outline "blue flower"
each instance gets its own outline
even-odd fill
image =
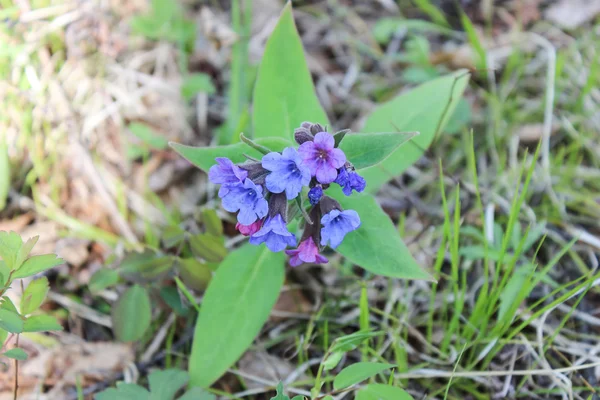
[[[321,186],[317,185],[309,190],[308,195],[309,201],[312,206],[317,205],[323,195],[323,190]]]
[[[265,179],[267,189],[273,193],[285,193],[288,200],[296,198],[304,186],[309,184],[311,177],[310,170],[302,164],[302,160],[297,152],[294,148],[289,147],[284,149],[282,154],[275,152],[269,153],[262,158],[262,166],[271,172]]]
[[[288,246],[295,247],[296,243],[296,239],[294,235],[289,232],[286,227],[286,224],[281,214],[277,214],[273,217],[268,217],[260,230],[251,236],[249,242],[254,245],[258,245],[262,243],[265,243],[268,249],[274,252],[278,252],[283,250]]]
[[[262,192],[262,187],[257,185],[249,179],[245,179],[243,183],[231,184],[227,188],[227,192],[223,195],[222,200],[223,208],[230,212],[235,212],[239,210],[237,217],[238,222],[243,225],[249,225],[253,223],[258,219],[265,217],[268,211],[268,203],[264,198]]]
[[[218,192],[219,197],[223,198],[229,192],[230,188],[243,185],[243,181],[247,178],[248,172],[237,166],[230,160],[227,158],[219,157],[215,159],[218,165],[213,165],[209,170],[209,180],[213,183],[222,185]]]
[[[343,188],[343,192],[346,196],[350,196],[353,190],[360,192],[364,191],[366,184],[365,179],[352,170],[348,171],[345,166],[339,170],[337,178],[334,182],[338,184]]]
[[[322,225],[321,236],[321,245],[326,245],[328,241],[331,248],[336,248],[342,241],[346,234],[357,229],[361,223],[357,212],[353,210],[347,210],[341,211],[337,209],[333,209],[322,217],[321,221]]]

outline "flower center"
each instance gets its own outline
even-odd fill
[[[250,188],[247,192],[247,196],[251,197],[255,197],[256,195],[256,194],[255,190],[251,189]]]
[[[323,150],[319,150],[317,155],[317,159],[322,161],[327,159],[328,158],[328,154],[327,151]]]

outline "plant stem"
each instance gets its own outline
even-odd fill
[[[19,362],[16,358],[15,361],[15,372],[14,385],[13,400],[17,400],[18,386],[19,366]],[[18,347],[19,343],[19,334],[17,334],[16,339],[16,347]]]

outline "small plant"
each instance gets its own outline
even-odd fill
[[[17,280],[30,277],[43,272],[62,263],[62,259],[58,258],[53,254],[48,254],[31,256],[30,253],[38,240],[38,236],[32,238],[24,243],[21,237],[14,232],[0,231],[0,342],[1,346],[0,355],[15,360],[15,399],[18,388],[18,361],[27,359],[27,354],[19,345],[19,335],[23,333],[57,331],[64,329],[54,317],[38,312],[49,290],[48,279],[43,277],[32,280],[23,291],[19,309],[6,294]],[[11,349],[6,348],[8,341],[16,334],[15,346]]]
[[[187,372],[176,369],[166,369],[168,370],[155,371],[148,375],[149,390],[139,385],[130,383],[118,382],[115,388],[110,388],[95,395],[95,400],[195,400],[215,400],[216,396],[200,388],[192,388],[179,396],[176,395],[182,391],[189,381],[189,377]]]

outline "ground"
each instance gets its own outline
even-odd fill
[[[386,333],[343,358],[338,368],[369,357],[396,364],[394,383],[404,387],[417,399],[559,398],[592,399],[600,387],[598,257],[600,246],[600,98],[598,1],[399,1],[294,1],[294,13],[318,96],[335,128],[360,132],[366,115],[379,103],[437,76],[464,69],[471,73],[469,85],[450,122],[419,161],[380,190],[376,198],[395,223],[416,260],[438,279],[436,283],[376,277],[336,256],[328,266],[288,268],[284,289],[265,327],[248,352],[213,388],[225,398],[270,398],[279,379],[300,395],[309,392],[323,354],[323,341],[360,329],[361,296],[368,298],[368,326]],[[193,234],[205,230],[211,208],[224,223],[225,253],[239,244],[233,218],[220,208],[206,176],[166,146],[169,140],[202,147],[220,142],[234,124],[243,124],[258,62],[283,5],[273,0],[252,1],[252,11],[235,15],[240,3],[184,1],[176,7],[162,2],[0,0],[0,157],[8,155],[9,165],[0,164],[0,230],[15,231],[25,238],[40,235],[35,253],[57,253],[66,263],[46,273],[52,285],[44,311],[60,319],[62,332],[22,336],[21,345],[31,356],[20,364],[20,398],[69,399],[92,395],[122,379],[143,383],[153,368],[187,367],[195,314],[186,299],[177,304],[191,309],[176,315],[161,289],[178,290],[170,274],[142,280],[154,298],[151,329],[134,343],[121,343],[114,335],[111,308],[135,278],[93,291],[89,280],[100,268],[118,268],[144,248],[150,258],[178,252],[164,242],[176,226]],[[13,399],[14,362],[0,370],[0,399]],[[169,29],[154,31],[141,16],[165,15]],[[191,295],[201,302],[207,276],[190,285]],[[240,51],[247,51],[249,65],[239,66]],[[190,84],[190,74],[201,74],[197,82]],[[19,287],[7,293],[18,299]]]

